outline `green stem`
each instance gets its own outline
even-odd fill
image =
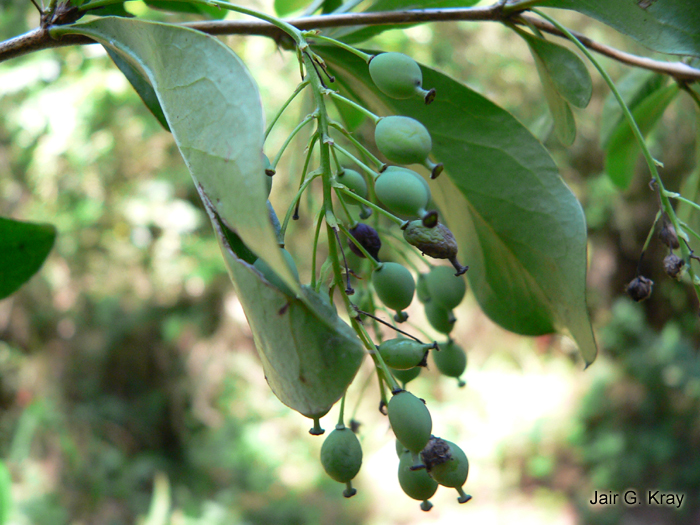
[[[290,143],[299,131],[307,124],[317,117],[316,113],[311,113],[304,118],[292,131],[283,144],[274,159],[271,163],[272,169],[276,169],[276,167],[282,156],[284,152]]]
[[[346,398],[347,394],[347,389],[346,391],[343,395],[341,402],[339,416],[336,428],[343,428],[345,427],[344,422],[344,414]]]
[[[282,106],[277,113],[273,118],[266,131],[265,130],[264,141],[266,141],[271,131],[283,113],[300,92],[307,86],[309,85],[309,80],[304,80],[297,86],[295,90],[292,94]]]
[[[682,221],[679,221],[682,226],[694,237],[699,240],[700,240],[700,234],[696,232],[686,223]]]
[[[382,118],[373,113],[359,104],[343,96],[336,92],[329,89],[324,89],[324,94],[328,95],[332,98],[336,100],[340,101],[354,108],[365,115],[372,120],[375,124]]]
[[[407,221],[403,220],[364,198],[363,198],[350,190],[344,187],[339,187],[338,190],[350,196],[354,199],[362,203],[378,212],[383,214],[391,220],[397,224],[402,225]]]
[[[340,203],[344,213],[349,224],[354,224],[355,222],[348,208],[343,195],[334,187],[337,199]]]
[[[380,168],[381,168],[386,164],[381,161],[373,154],[363,145],[348,131],[338,122],[332,121],[329,125],[342,133],[360,152],[362,154],[368,157],[372,161]]]
[[[318,242],[320,235],[320,231],[323,220],[324,214],[324,210],[320,208],[318,215],[316,223],[316,228],[314,238],[312,253],[311,281],[310,286],[314,289],[316,289],[316,285],[317,279],[316,275],[317,255]]]
[[[345,149],[334,142],[332,146],[333,148],[342,153],[353,162],[357,164],[362,170],[372,177],[372,180],[376,180],[378,174],[371,168],[361,161],[356,157]]]
[[[665,191],[665,194],[670,198],[678,200],[687,204],[694,208],[700,210],[700,205],[699,205],[691,200],[686,198],[675,192]]]
[[[311,182],[321,174],[317,172],[310,177],[305,179],[301,185],[298,191],[293,200],[288,208],[282,225],[280,229],[280,235],[283,239],[293,212],[304,191],[305,191]]]
[[[332,44],[354,54],[362,59],[367,63],[368,63],[373,56],[363,52],[357,49],[342,42],[329,37],[318,34],[316,30],[306,31],[302,32],[302,36],[306,37]]]
[[[687,239],[687,235],[683,231],[680,225],[674,209],[671,204],[657,169],[657,165],[650,152],[643,136],[628,107],[614,83],[605,70],[586,47],[565,27],[555,20],[537,9],[533,9],[532,11],[551,23],[569,39],[589,60],[599,72],[610,88],[622,110],[625,117],[641,149],[653,178],[659,186],[659,194],[661,205],[679,236]],[[698,301],[700,301],[700,286],[693,270],[689,265],[688,269]],[[691,251],[685,243],[681,243],[680,247],[683,259],[688,260]]]

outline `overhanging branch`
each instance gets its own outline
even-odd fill
[[[522,24],[526,21],[545,32],[558,36],[563,36],[557,29],[547,22],[531,16],[515,15],[505,15],[500,4],[488,7],[414,10],[379,12],[351,13],[313,16],[288,20],[289,23],[302,30],[352,26],[399,25],[433,22],[471,21],[478,22],[488,21],[495,22],[509,21],[515,23]],[[628,65],[665,74],[684,82],[700,80],[700,70],[689,66],[681,62],[665,62],[627,53],[598,42],[578,33],[573,34],[587,47],[596,52]],[[50,48],[95,43],[83,35],[68,35],[54,40],[45,29],[36,29],[25,34],[0,43],[0,62],[32,52]],[[269,37],[279,41],[284,35],[280,30],[267,22],[260,21],[224,20],[186,23],[182,25],[213,35],[255,35]]]

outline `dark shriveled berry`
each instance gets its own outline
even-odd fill
[[[627,285],[626,290],[627,295],[636,302],[640,302],[646,300],[652,294],[653,281],[643,276],[638,276]]]
[[[403,236],[406,241],[417,248],[425,255],[439,259],[445,259],[449,260],[457,271],[456,275],[461,275],[467,271],[469,267],[463,267],[457,259],[458,247],[455,239],[451,231],[445,225],[440,223],[433,227],[426,227],[421,220],[414,220],[407,224],[404,228]]]
[[[678,249],[680,245],[676,231],[672,224],[668,220],[664,220],[663,225],[659,233],[659,237],[661,241],[671,249]]]
[[[358,223],[357,225],[349,230],[350,233],[375,260],[379,261],[378,254],[382,244],[378,234],[375,229],[370,226],[363,223]],[[364,258],[365,256],[355,244],[348,238],[348,245],[351,251],[359,257]]]
[[[685,260],[672,253],[664,258],[663,263],[664,270],[666,274],[675,279],[680,279],[685,268]]]

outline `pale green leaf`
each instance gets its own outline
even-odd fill
[[[64,28],[61,31],[87,35],[117,53],[145,76],[154,90],[175,140],[196,184],[200,185],[221,219],[294,290],[299,290],[299,285],[281,255],[267,209],[265,183],[261,174],[263,170],[262,150],[264,127],[262,106],[256,83],[235,53],[216,38],[185,27],[130,19],[110,17]]]
[[[426,106],[419,100],[393,100],[381,94],[373,85],[364,62],[341,50],[328,48],[321,51],[335,75],[362,87],[357,93],[373,93],[367,100],[394,113],[413,117],[423,123],[432,134],[434,159],[445,164],[445,173],[430,183],[434,198],[458,241],[461,262],[470,266],[467,276],[477,300],[487,315],[506,329],[526,335],[538,335],[560,330],[568,331],[576,341],[585,362],[589,365],[595,358],[597,350],[586,304],[586,227],[584,214],[578,201],[560,177],[554,162],[542,145],[511,115],[472,90],[429,68],[423,68],[424,83],[438,90],[432,105]]]
[[[606,150],[605,167],[606,172],[617,187],[624,189],[628,187],[633,178],[637,161],[641,152],[641,149],[628,123],[624,119],[612,133]],[[648,96],[635,107],[632,114],[641,132],[645,137],[656,126],[668,106],[677,95],[680,88],[675,83],[660,89]]]

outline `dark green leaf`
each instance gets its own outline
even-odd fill
[[[606,150],[605,168],[608,175],[615,184],[622,189],[627,188],[633,178],[636,164],[641,150],[626,119],[613,131]],[[639,103],[632,112],[634,118],[641,132],[645,137],[653,129],[662,116],[665,110],[680,90],[677,84],[672,84],[654,92]]]
[[[396,113],[416,118],[427,127],[433,137],[433,152],[437,160],[445,164],[445,173],[431,183],[434,198],[458,241],[462,263],[470,266],[467,276],[478,301],[489,317],[505,328],[521,334],[536,335],[567,329],[577,342],[585,362],[589,365],[595,358],[597,350],[586,305],[586,224],[580,204],[559,176],[556,166],[544,147],[511,115],[472,90],[429,68],[423,68],[424,83],[438,90],[435,101],[427,107],[419,100],[398,101],[383,96],[373,85],[364,62],[344,51],[330,48],[321,52],[333,68],[334,74],[350,83],[362,85],[365,93],[371,91],[379,106]]]
[[[634,69],[616,83],[616,87],[630,110],[634,110],[645,98],[664,87],[668,81],[666,76],[642,69]],[[602,148],[606,148],[612,134],[625,119],[616,97],[610,92],[604,102],[601,119],[600,143]]]
[[[228,12],[227,10],[213,5],[207,5],[199,3],[180,2],[176,1],[162,0],[146,0],[146,4],[151,7],[156,9],[174,12],[197,14],[201,14],[213,19],[221,19],[225,17]]]
[[[7,297],[16,291],[40,269],[52,248],[56,235],[55,227],[48,224],[42,224],[22,222],[0,217],[0,299]]]
[[[286,405],[308,417],[320,416],[326,413],[343,394],[352,381],[366,353],[352,328],[339,318],[327,297],[303,285],[301,291],[304,301],[290,298],[262,279],[261,274],[250,265],[238,257],[228,244],[229,234],[222,230],[211,209],[207,206],[219,241],[230,276],[251,328],[267,381],[275,395]]]
[[[700,56],[700,3],[696,0],[544,0],[538,5],[575,10],[592,17],[632,37],[653,50],[673,54]]]
[[[253,251],[266,261],[272,270],[294,290],[299,290],[299,284],[282,257],[267,209],[265,182],[262,178],[263,112],[257,86],[245,66],[231,49],[215,38],[185,27],[121,18],[105,18],[61,29],[86,35],[119,54],[146,77],[155,91],[177,145],[196,183],[212,203],[219,217]]]
[[[303,8],[310,3],[308,0],[274,0],[274,9],[278,16],[282,17],[287,16]]]
[[[98,16],[117,16],[131,18],[135,16],[126,10],[123,2],[121,3],[114,4],[87,11],[87,14]]]
[[[111,48],[107,47],[106,51],[115,64],[125,76],[147,107],[156,118],[165,130],[170,131],[168,124],[155,92],[153,88],[146,78],[138,69],[134,67]]]
[[[525,32],[518,32],[527,42],[533,55],[539,58],[538,68],[544,68],[550,78],[554,88],[565,100],[576,107],[581,108],[587,107],[592,94],[592,82],[589,72],[582,60],[573,52],[567,48]]]

